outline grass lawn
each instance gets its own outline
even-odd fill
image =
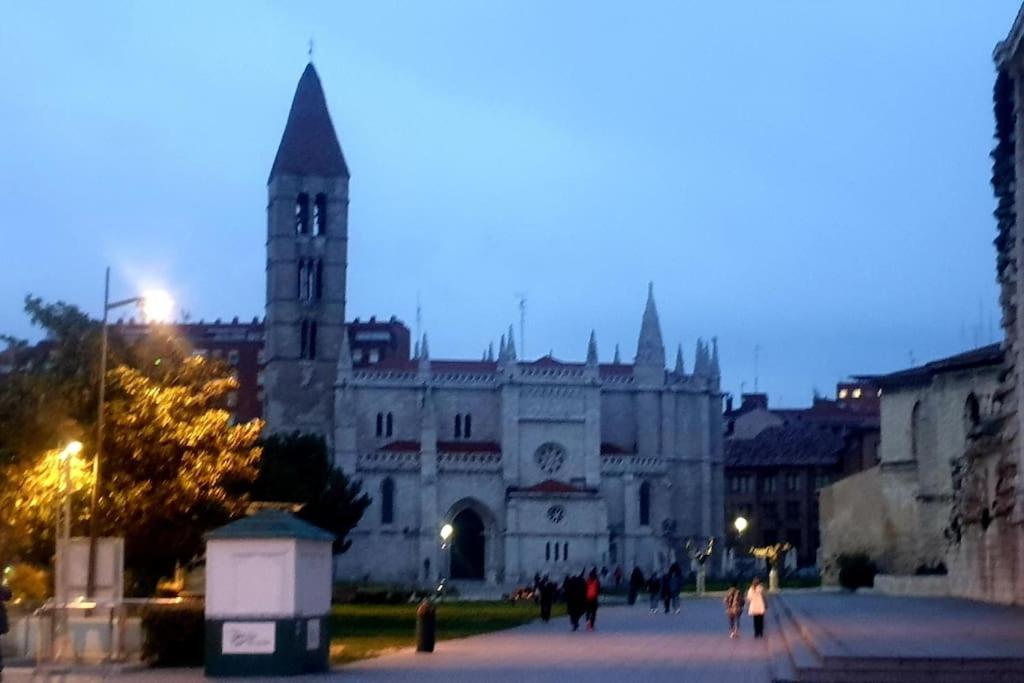
[[[359,604],[344,604],[332,606],[330,630],[331,636],[331,664],[340,664],[376,656],[392,650],[415,645],[416,604],[387,605]],[[437,641],[458,638],[510,628],[527,623],[539,617],[539,606],[532,603],[488,602],[445,602],[437,605]],[[556,603],[553,608],[553,616],[565,615],[564,606]]]

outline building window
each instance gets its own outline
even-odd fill
[[[303,320],[300,326],[300,358],[305,359],[313,359],[316,357],[317,337],[317,321]]]
[[[295,224],[296,234],[303,235],[309,233],[309,196],[305,193],[300,193],[296,199],[295,208]]]
[[[457,414],[454,419],[454,438],[461,438],[462,434],[462,416],[459,414]]]
[[[321,236],[326,234],[327,222],[326,197],[324,193],[318,193],[315,197],[313,208],[313,226],[315,235]]]
[[[323,289],[323,265],[321,260],[318,258],[315,262],[314,277],[315,280],[314,289],[315,300],[319,301],[322,299]]]
[[[815,476],[815,488],[818,489],[829,486],[832,481],[830,474],[820,473]]]
[[[237,366],[240,361],[240,352],[236,349],[232,349],[228,351],[228,362],[232,365]]]
[[[468,439],[472,437],[472,421],[471,414],[466,414],[464,418],[464,437]]]
[[[776,491],[776,477],[773,475],[762,478],[761,482],[762,488],[762,493],[767,494],[774,494]]]
[[[309,302],[321,299],[323,290],[322,281],[323,270],[322,263],[319,259],[300,259],[297,266],[297,277],[298,299],[303,302]]]
[[[352,350],[352,357],[354,363],[360,363],[363,358],[363,350],[358,348]]]
[[[551,558],[551,543],[550,541],[546,543],[545,556],[545,560],[549,562]]]
[[[380,354],[379,350],[374,348],[369,350],[368,357],[368,363],[372,364],[377,363],[380,359]]]
[[[651,494],[650,487],[650,483],[645,481],[641,485],[639,491],[639,522],[641,526],[650,526],[651,511],[650,500]]]
[[[383,413],[377,413],[376,418],[376,436],[380,437],[384,435],[384,417]]]
[[[557,563],[559,561],[560,549],[559,544],[555,541],[554,548],[554,559]]]
[[[786,487],[787,492],[795,492],[800,490],[800,475],[797,473],[788,473],[785,475]]]
[[[456,439],[463,438],[467,439],[471,437],[472,431],[472,422],[470,414],[457,414],[454,419],[454,428],[453,432]]]
[[[381,524],[392,524],[394,520],[394,499],[395,487],[394,482],[390,477],[386,477],[382,483],[381,490]]]
[[[564,542],[563,545],[563,561],[567,561],[568,559],[568,542]]]
[[[392,413],[388,412],[386,416],[386,436],[390,438],[393,434],[393,426],[394,422]]]

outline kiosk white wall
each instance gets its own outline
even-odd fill
[[[282,511],[265,510],[207,534],[206,569],[206,673],[213,676],[290,675],[322,671],[328,668],[329,641],[327,623],[331,597],[333,536]]]

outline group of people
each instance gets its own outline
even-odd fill
[[[753,622],[754,638],[763,638],[764,628],[764,619],[767,607],[763,589],[759,578],[754,577],[744,599],[737,583],[733,582],[726,593],[724,600],[729,627],[730,639],[739,637],[740,622],[745,603]]]
[[[561,592],[564,597],[573,632],[579,629],[581,618],[585,618],[588,630],[594,630],[601,586],[598,572],[595,566],[587,575],[586,568],[578,574],[571,574],[566,576],[561,586]],[[552,605],[560,587],[548,578],[537,575],[534,580],[534,594],[538,596],[542,621],[549,622],[551,615]]]
[[[581,619],[585,617],[587,630],[594,630],[601,586],[598,572],[595,566],[588,574],[585,569],[579,573],[566,576],[560,587],[546,576],[535,575],[533,593],[539,599],[541,619],[546,623],[550,620],[553,603],[560,594],[564,597],[573,632],[579,629]],[[634,568],[629,578],[628,603],[634,606],[642,590],[647,590],[651,613],[657,612],[660,604],[665,614],[680,612],[680,595],[683,584],[683,571],[676,562],[661,576],[656,572],[645,578],[640,568]],[[764,619],[767,607],[764,590],[759,578],[755,577],[746,592],[742,593],[737,582],[733,582],[724,597],[726,615],[728,620],[730,639],[739,637],[741,618],[745,607],[752,620],[755,639],[763,637],[764,629]]]

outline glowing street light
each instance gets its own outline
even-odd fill
[[[83,445],[80,441],[74,440],[66,445],[59,455],[60,460],[63,461],[76,456],[82,452]]]
[[[152,322],[164,322],[170,320],[173,315],[174,302],[170,295],[165,291],[161,290],[150,290],[143,293],[140,303],[146,320]]]
[[[440,532],[440,536],[443,542],[446,544],[454,533],[454,529],[452,525],[446,522],[441,528]]]
[[[147,321],[165,321],[171,318],[173,307],[173,300],[166,292],[158,290],[147,291],[144,295],[127,298],[122,300],[110,301],[110,268],[106,267],[105,276],[104,301],[101,328],[101,341],[95,452],[93,460],[93,484],[90,505],[90,527],[86,597],[93,597],[95,585],[96,551],[98,530],[97,525],[97,508],[101,481],[100,470],[102,455],[104,428],[105,386],[108,340],[108,317],[111,310],[126,306],[133,305],[141,307]]]
[[[748,528],[749,524],[748,520],[742,516],[738,516],[734,521],[733,525],[736,530],[738,534],[741,534]]]

